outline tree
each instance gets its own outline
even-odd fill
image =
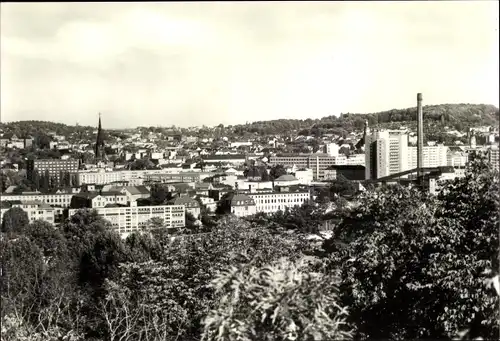
[[[29,224],[29,220],[28,215],[25,211],[18,207],[13,207],[6,211],[3,217],[2,224],[2,232],[10,234],[21,234]]]
[[[272,167],[269,174],[271,179],[274,180],[278,178],[283,175],[287,174],[285,169],[283,165],[279,164]]]
[[[338,279],[328,274],[311,272],[306,260],[295,263],[283,259],[262,267],[256,267],[250,262],[236,265],[224,270],[213,280],[211,285],[218,295],[222,296],[215,308],[210,311],[204,322],[203,340],[313,340],[346,340],[351,338],[351,333],[345,321],[347,310],[339,305],[338,290]]]
[[[357,191],[357,187],[356,186],[353,182],[346,179],[342,174],[338,174],[336,180],[333,180],[330,186],[330,192],[333,194],[341,196],[350,196],[354,195]]]
[[[499,334],[494,312],[498,310],[499,299],[483,286],[484,273],[498,268],[498,217],[497,210],[499,203],[498,174],[493,173],[479,160],[471,165],[465,178],[443,184],[443,192],[437,197],[411,189],[396,187],[382,188],[363,194],[357,207],[347,212],[333,231],[335,237],[325,243],[324,247],[331,255],[332,268],[341,267],[343,302],[351,308],[350,320],[356,323],[358,337],[379,338],[435,338],[452,337],[463,328],[470,328],[472,337],[480,336],[497,340]]]

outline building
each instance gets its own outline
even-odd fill
[[[183,172],[179,173],[163,173],[148,174],[144,175],[144,182],[157,182],[161,183],[178,182],[184,182],[188,183],[195,182],[201,182],[205,179],[214,175],[213,173],[207,172]]]
[[[55,159],[39,159],[35,160],[27,160],[27,176],[29,180],[33,180],[36,171],[41,176],[46,174],[48,171],[49,176],[55,178],[59,180],[62,174],[67,173],[73,173],[78,171],[79,167],[80,161],[76,159],[69,159],[65,160]]]
[[[77,185],[92,184],[102,185],[107,184],[121,182],[125,182],[133,186],[138,186],[143,184],[143,182],[148,180],[148,176],[153,175],[158,175],[164,173],[164,171],[160,169],[148,170],[130,170],[108,171],[104,169],[97,169],[99,170],[81,171],[74,173],[76,179]]]
[[[248,196],[254,200],[256,207],[256,212],[273,213],[280,210],[284,211],[286,208],[290,208],[302,205],[310,200],[310,192],[301,190],[293,191],[286,187],[282,187],[275,191],[266,191],[249,193]]]
[[[101,119],[101,115],[99,112],[99,117],[97,135],[96,139],[95,152],[95,157],[97,161],[102,161],[106,160],[105,149],[104,139],[104,135],[102,130]]]
[[[295,155],[289,155],[271,156],[269,162],[272,166],[280,164],[287,167],[306,168],[312,169],[313,175],[314,180],[322,180],[324,177],[324,171],[330,166],[338,163],[337,157],[330,156],[326,154],[316,153],[315,154]]]
[[[453,146],[449,147],[448,146],[447,157],[447,166],[458,167],[464,167],[467,165],[468,159],[468,155],[464,150],[459,147]]]
[[[162,219],[164,227],[168,229],[175,228],[180,228],[185,226],[185,208],[183,205],[141,206],[137,206],[136,203],[131,203],[131,206],[121,207],[99,207],[95,209],[98,215],[110,222],[112,228],[124,238],[130,233],[143,231],[149,227],[150,220],[153,218],[158,218]],[[68,216],[74,215],[79,209],[68,209]]]
[[[495,145],[491,146],[488,153],[488,157],[492,167],[498,171],[500,166],[499,162],[499,147],[498,145]]]
[[[0,197],[1,201],[35,201],[44,203],[54,207],[60,207],[65,208],[70,207],[71,199],[74,194],[72,193],[46,194],[39,193],[7,194],[3,193]]]
[[[335,157],[339,155],[339,150],[340,148],[338,144],[334,143],[329,143],[325,145],[325,152],[330,156]]]
[[[239,217],[243,217],[252,215],[256,214],[256,205],[253,199],[247,195],[240,193],[231,192],[226,195],[220,200],[219,204],[225,207],[229,210],[229,213],[233,214]]]
[[[199,218],[199,217],[201,213],[201,209],[200,205],[198,201],[186,195],[182,196],[179,196],[172,199],[169,203],[169,204],[178,206],[183,205],[185,208],[186,212],[188,212],[192,214],[195,218]]]
[[[125,194],[127,198],[127,201],[130,202],[136,201],[139,199],[145,199],[149,198],[151,194],[149,190],[146,186],[140,185],[142,186],[132,186],[118,187],[114,187],[110,188],[110,191],[119,192]]]
[[[375,131],[370,134],[367,133],[365,145],[365,179],[376,179],[408,170],[408,133],[404,130],[384,130],[382,131]]]
[[[298,179],[299,184],[304,185],[310,185],[311,183],[314,179],[314,175],[312,169],[302,168],[303,169],[299,169],[294,172],[295,177]]]
[[[126,205],[128,202],[128,198],[125,193],[117,192],[103,192],[99,193],[93,192],[84,192],[73,195],[70,205],[71,209],[94,208],[100,208],[108,206],[114,204]]]
[[[448,165],[448,153],[449,147],[442,145],[435,146],[423,146],[422,156],[423,158],[422,163],[423,163],[422,167],[440,167]],[[417,147],[411,146],[408,148],[409,154],[408,161],[408,165],[409,169],[417,168]]]
[[[342,175],[345,179],[353,181],[358,181],[365,180],[365,166],[357,165],[333,165],[328,168],[325,172],[325,180],[336,180],[338,175]]]
[[[281,176],[274,180],[274,184],[277,186],[286,186],[299,185],[299,183],[298,179],[294,176],[289,174],[285,174]]]
[[[236,165],[245,163],[246,161],[246,156],[242,154],[226,154],[224,155],[210,155],[202,156],[202,159],[204,163],[222,163],[226,164],[227,163]]]
[[[27,213],[29,221],[32,222],[36,220],[41,220],[46,221],[52,224],[56,223],[55,222],[55,210],[50,206],[39,201],[27,201],[14,200],[10,201],[2,201],[0,204],[0,221],[4,222],[3,221],[3,217],[6,212],[11,208],[17,207],[20,208]]]

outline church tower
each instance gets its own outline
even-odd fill
[[[102,131],[101,120],[101,115],[99,112],[99,118],[97,135],[95,149],[95,157],[97,161],[104,161],[106,157],[105,155],[104,146],[104,136]]]

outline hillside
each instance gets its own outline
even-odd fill
[[[261,134],[279,134],[296,130],[303,133],[317,134],[321,132],[328,132],[338,134],[342,134],[363,128],[366,119],[371,127],[387,127],[404,125],[410,127],[416,123],[416,107],[403,109],[394,109],[377,113],[363,114],[356,114],[350,113],[342,114],[338,117],[333,115],[317,119],[296,120],[288,119],[255,122],[244,125],[233,126],[235,133],[240,134],[247,132]],[[471,127],[487,125],[498,125],[499,119],[499,109],[492,105],[476,104],[442,104],[423,107],[424,120],[434,126],[450,126],[462,131]]]
[[[250,134],[269,135],[294,133],[319,135],[323,133],[330,133],[343,135],[355,130],[362,130],[366,119],[371,127],[382,127],[389,128],[403,125],[412,128],[416,123],[416,107],[403,109],[394,109],[377,113],[361,114],[345,113],[338,117],[333,115],[317,119],[283,119],[267,121],[259,121],[246,124],[225,127],[221,125],[212,129],[203,129],[199,132],[203,135],[209,134],[215,130],[220,134],[228,136],[235,135],[242,136]],[[476,104],[442,104],[438,105],[424,106],[424,121],[435,130],[443,129],[445,125],[454,128],[460,131],[464,131],[471,127],[491,125],[499,125],[499,109],[492,105]],[[27,136],[38,136],[52,132],[70,139],[81,139],[92,135],[96,127],[84,126],[71,126],[59,123],[40,121],[17,121],[19,122],[0,123],[0,130],[8,137],[13,134],[21,138]],[[150,127],[141,129],[162,132],[167,128]],[[106,130],[109,135],[121,136],[123,132]],[[182,132],[188,133],[188,129],[178,129]]]

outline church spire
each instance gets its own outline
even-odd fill
[[[95,150],[95,155],[96,159],[101,160],[105,159],[104,150],[104,138],[102,130],[101,119],[101,113],[99,113],[99,117],[97,134]]]

